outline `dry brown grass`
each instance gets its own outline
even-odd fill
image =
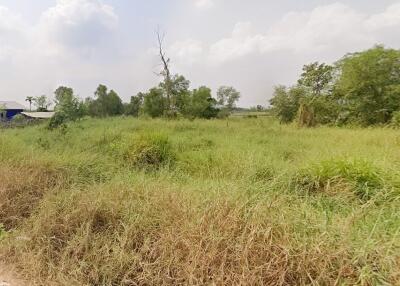
[[[12,229],[18,226],[25,218],[29,217],[32,212],[40,201],[45,193],[51,189],[61,185],[65,180],[64,174],[49,166],[36,164],[29,165],[19,166],[0,165],[0,220],[7,230]]]
[[[43,205],[38,214],[24,227],[30,231],[22,234],[30,239],[9,246],[8,257],[14,257],[12,261],[19,265],[27,277],[32,277],[40,285],[49,285],[56,282],[60,285],[304,285],[314,283],[322,285],[331,285],[343,281],[355,283],[357,275],[348,248],[334,244],[321,234],[317,234],[305,244],[292,236],[293,230],[289,222],[279,222],[275,209],[269,209],[265,206],[251,206],[240,204],[235,200],[221,199],[210,202],[203,202],[191,198],[185,192],[162,185],[131,187],[123,186],[103,187],[64,195],[56,194]]]

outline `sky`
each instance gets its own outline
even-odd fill
[[[156,29],[165,34],[164,46],[171,63],[172,72],[182,74],[191,81],[191,88],[207,85],[215,92],[218,87],[225,85],[233,86],[242,93],[239,106],[267,105],[276,84],[291,85],[295,83],[304,64],[318,61],[332,64],[346,54],[367,49],[379,43],[394,49],[400,49],[400,0],[344,0],[340,1],[316,0],[270,0],[50,0],[0,0],[0,100],[13,100],[26,105],[25,98],[44,94],[51,98],[55,89],[61,85],[73,87],[76,94],[81,98],[92,97],[97,86],[103,84],[116,91],[124,101],[141,91],[146,91],[161,81],[157,74],[161,68],[157,54]]]

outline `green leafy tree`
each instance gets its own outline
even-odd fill
[[[292,88],[288,88],[282,85],[275,87],[274,93],[270,103],[273,107],[273,111],[278,118],[279,118],[281,123],[290,123],[295,119],[299,109],[300,105],[300,100],[305,97],[306,93],[305,89],[301,87],[297,86]]]
[[[95,92],[96,99],[91,101],[89,99],[88,104],[89,105],[88,110],[90,115],[99,117],[114,116],[123,114],[124,110],[124,107],[121,99],[115,91],[113,90],[108,91],[108,88],[104,85],[99,85]]]
[[[167,100],[164,96],[163,90],[159,88],[152,88],[144,97],[144,101],[143,108],[145,113],[154,118],[163,116],[165,112],[167,109]]]
[[[46,96],[47,95],[43,95],[33,98],[33,101],[36,108],[36,111],[41,112],[49,111],[48,110],[49,105],[50,107],[50,102]]]
[[[126,104],[124,110],[125,108],[124,114],[127,115],[131,116],[138,117],[144,101],[145,94],[144,94],[140,92],[136,96],[132,96],[130,100],[130,103]]]
[[[63,115],[59,117],[63,117],[67,120],[71,120],[73,121],[77,119],[81,116],[80,106],[80,102],[78,98],[74,94],[73,89],[65,86],[60,86],[55,92],[55,112]]]
[[[320,103],[330,101],[326,98],[322,99],[322,95],[326,97],[330,95],[330,88],[333,78],[333,73],[334,69],[332,66],[322,63],[315,62],[303,67],[303,72],[298,82],[299,86],[303,87],[307,92],[307,96],[305,96],[301,99],[298,114],[299,125],[310,127],[318,123],[323,123],[318,121],[318,119],[323,117],[324,112],[326,111]]]
[[[188,111],[188,115],[193,117],[204,118],[208,119],[217,117],[219,111],[216,107],[217,101],[212,97],[210,88],[203,86],[199,88],[194,90],[193,90],[190,97]]]
[[[230,110],[232,110],[235,106],[236,102],[240,99],[240,92],[239,92],[234,88],[230,86],[222,86],[218,89],[217,94],[217,99],[219,104],[224,106]]]
[[[378,46],[362,52],[354,53],[347,55],[337,63],[340,73],[334,89],[336,96],[339,98],[342,110],[348,121],[360,123],[364,125],[387,123],[391,120],[394,112],[400,110],[400,51],[393,49],[387,49],[382,46]]]

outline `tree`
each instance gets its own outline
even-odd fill
[[[170,68],[170,58],[167,57],[163,47],[164,37],[164,35],[160,35],[160,31],[157,31],[157,37],[159,54],[161,62],[163,68],[160,74],[164,78],[163,85],[162,84],[166,97],[165,110],[167,114],[171,111],[171,106],[172,82]]]
[[[48,111],[48,106],[49,108],[50,103],[46,95],[43,95],[33,98],[33,101],[36,108],[36,111],[43,112]]]
[[[321,102],[321,96],[329,96],[329,87],[332,81],[333,77],[333,67],[324,63],[320,64],[317,62],[315,62],[310,64],[303,67],[303,72],[298,82],[299,86],[303,87],[307,92],[307,96],[303,97],[300,102],[300,105],[298,114],[299,126],[304,126],[309,127],[313,126],[318,123],[316,118],[321,117],[317,115],[321,111],[316,104],[317,101]]]
[[[339,61],[337,65],[340,72],[334,91],[340,102],[342,111],[346,116],[348,121],[358,122],[364,125],[370,125],[390,122],[394,112],[400,110],[400,50],[387,49],[382,46],[377,46],[373,48],[362,52],[349,54]]]
[[[74,95],[74,93],[73,89],[68,87],[60,86],[55,92],[55,109],[56,113],[62,114],[62,118],[63,116],[66,120],[70,120],[72,121],[76,120],[81,116],[79,99]]]
[[[217,116],[219,111],[216,107],[217,101],[212,97],[210,88],[203,86],[193,90],[190,97],[190,103],[188,109],[188,115],[195,117],[204,118],[208,119],[213,118]]]
[[[130,103],[126,104],[124,112],[125,115],[128,115],[138,117],[139,115],[140,110],[142,107],[145,95],[146,94],[144,94],[140,92],[136,96],[132,96],[130,100]]]
[[[235,106],[236,102],[240,99],[240,92],[239,92],[234,88],[230,86],[222,86],[217,90],[217,95],[218,103],[225,106],[230,110],[232,110]]]
[[[96,90],[95,95],[96,99],[92,101],[88,100],[89,104],[89,114],[93,116],[103,117],[108,116],[114,116],[123,114],[124,109],[121,98],[119,97],[117,93],[113,90],[108,91],[108,88],[104,85],[100,84]]]
[[[163,90],[159,88],[152,88],[144,97],[144,101],[143,108],[145,113],[154,118],[163,116],[166,110],[167,106],[167,101],[165,97],[163,95]]]
[[[29,97],[26,97],[25,101],[29,102],[30,107],[30,111],[32,111],[32,107],[31,109],[32,105],[32,103],[34,99],[35,98],[31,96],[27,96]]]
[[[299,85],[307,88],[310,93],[312,97],[320,96],[327,88],[331,82],[333,78],[333,67],[324,63],[320,64],[317,62],[315,62],[310,64],[303,67],[303,72],[298,82]]]
[[[270,103],[273,107],[273,111],[280,120],[281,123],[290,123],[295,119],[300,106],[300,100],[305,97],[306,92],[304,88],[297,86],[293,87],[289,89],[285,86],[281,85],[275,87],[274,93]]]
[[[190,81],[185,78],[184,76],[180,75],[174,75],[172,79],[171,80],[171,97],[173,104],[173,109],[181,113],[182,114],[186,114],[190,95]],[[161,89],[165,90],[165,83],[161,81],[160,86]]]

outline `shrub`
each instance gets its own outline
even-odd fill
[[[18,123],[24,123],[26,121],[24,116],[22,114],[18,114],[16,115],[12,118],[12,120],[13,122]]]
[[[53,116],[49,122],[48,127],[51,130],[61,127],[65,127],[66,126],[67,118],[65,114],[61,112],[56,112],[54,116]]]
[[[150,134],[142,135],[136,138],[132,144],[125,150],[124,154],[124,158],[128,164],[132,165],[141,169],[159,169],[161,166],[166,165],[174,161],[175,157],[170,143],[168,137],[160,134],[154,133],[156,134]]]
[[[353,161],[339,160],[337,161],[325,161],[300,171],[296,177],[296,185],[303,189],[314,193],[317,192],[343,191],[348,190],[352,191],[360,200],[368,200],[378,192],[383,190],[385,186],[382,171],[377,168],[368,161],[359,160]]]
[[[392,116],[391,124],[393,127],[400,128],[400,111],[397,111],[393,113],[393,118]]]

